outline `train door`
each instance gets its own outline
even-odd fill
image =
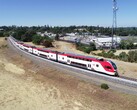
[[[91,70],[92,68],[91,69],[91,64],[89,64],[86,66],[88,67],[86,68]]]
[[[70,59],[67,59],[67,64],[71,64],[71,63]]]
[[[32,49],[33,48],[29,47],[28,52],[31,53],[32,53]]]
[[[56,60],[58,63],[58,52],[56,52]]]

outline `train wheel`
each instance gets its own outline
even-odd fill
[[[117,71],[115,74],[116,77],[119,77],[119,75]]]

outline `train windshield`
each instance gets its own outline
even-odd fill
[[[116,71],[117,67],[115,63],[109,60],[109,61],[110,62]]]

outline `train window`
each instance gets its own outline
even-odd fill
[[[67,60],[68,63],[70,63],[70,60]]]
[[[108,69],[113,69],[109,66],[104,66]]]
[[[53,55],[50,56],[53,57]]]
[[[97,65],[96,63],[96,67],[99,67],[98,63]]]
[[[88,67],[91,67],[90,63],[89,65],[88,63]]]
[[[64,60],[64,57],[61,58]]]

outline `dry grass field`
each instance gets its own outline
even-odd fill
[[[108,90],[104,90],[99,87],[89,83],[80,80],[74,77],[67,74],[69,71],[59,70],[48,65],[46,67],[42,67],[39,65],[28,59],[27,59],[21,55],[16,54],[16,52],[7,47],[2,47],[4,48],[0,48],[0,110],[136,110],[137,108],[137,96],[124,94],[124,93],[117,92],[110,89]],[[0,47],[3,45],[7,45],[5,40],[1,38],[0,39]]]

